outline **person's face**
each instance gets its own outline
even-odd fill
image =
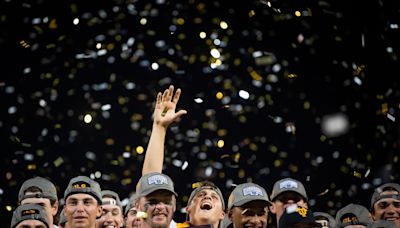
[[[138,208],[139,210],[144,212],[147,214],[147,218],[144,219],[144,227],[149,226],[153,228],[165,228],[169,227],[170,223],[172,220],[176,207],[176,201],[175,197],[171,192],[163,190],[159,190],[139,199]]]
[[[73,228],[93,227],[96,223],[96,218],[100,216],[102,212],[102,208],[94,197],[88,194],[78,193],[79,194],[74,194],[67,197],[64,207],[64,213],[67,220],[68,225]]]
[[[240,228],[244,227],[249,228],[264,228],[267,226],[268,216],[268,207],[265,202],[259,201],[252,201],[241,206],[236,206],[231,209],[229,213],[229,217],[232,222],[233,228]]]
[[[141,218],[137,217],[138,211],[136,207],[132,207],[127,213],[126,217],[125,218],[125,228],[135,228],[142,227],[143,222],[143,218]]]
[[[43,207],[48,218],[49,226],[52,226],[53,224],[53,215],[54,217],[57,213],[58,207],[58,202],[54,203],[54,205],[51,205],[50,199],[46,198],[27,198],[21,201],[21,205],[28,204],[35,204],[39,205]]]
[[[308,208],[308,206],[301,195],[295,192],[289,191],[285,192],[284,192],[277,196],[273,203],[272,207],[270,208],[272,213],[276,214],[276,220],[279,225],[279,220],[287,207],[291,205],[296,204],[301,207]]]
[[[46,226],[42,221],[38,220],[33,220],[34,219],[30,220],[25,220],[20,223],[15,227],[17,228],[46,228]]]
[[[211,189],[203,189],[194,196],[187,209],[187,211],[191,223],[196,226],[198,225],[213,224],[217,223],[224,218],[225,214],[222,207],[222,202],[217,192]]]
[[[382,199],[377,201],[373,206],[372,216],[374,220],[387,220],[395,222],[397,228],[400,228],[400,200],[392,198],[384,198]],[[385,191],[381,193],[381,195],[392,194],[398,194],[398,192],[396,191]]]
[[[101,217],[97,220],[97,227],[102,228],[108,227],[119,228],[123,226],[123,219],[122,210],[119,206],[115,205],[102,205],[102,213]],[[102,199],[104,203],[104,201],[114,200],[114,199],[106,197]]]

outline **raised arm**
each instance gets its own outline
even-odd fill
[[[174,86],[170,85],[163,93],[159,92],[157,95],[156,103],[153,115],[153,124],[151,134],[148,145],[146,151],[142,172],[142,175],[152,172],[162,172],[162,168],[164,159],[164,148],[165,140],[167,129],[171,123],[175,122],[183,115],[187,113],[186,109],[176,112],[176,106],[179,100],[182,91],[178,88],[174,95]]]

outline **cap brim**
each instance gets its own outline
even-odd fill
[[[173,195],[178,196],[178,195],[175,191],[171,191],[170,189],[162,187],[159,187],[161,188],[146,190],[148,191],[144,191],[138,194],[138,195],[142,197],[145,196],[146,196],[156,191],[162,190],[167,191],[172,193]]]
[[[247,203],[255,201],[259,201],[265,203],[266,206],[271,206],[272,204],[272,202],[266,200],[261,198],[245,198],[247,199],[243,199],[232,204],[232,208],[234,206],[241,206]],[[229,209],[231,209],[230,207]]]

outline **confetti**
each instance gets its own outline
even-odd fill
[[[121,197],[128,197],[139,178],[152,124],[152,116],[156,92],[163,91],[170,83],[183,90],[178,107],[189,112],[168,131],[165,146],[164,170],[176,183],[178,208],[183,208],[193,183],[207,178],[216,183],[227,197],[232,187],[226,183],[242,183],[250,180],[263,186],[270,192],[274,182],[282,177],[291,176],[303,181],[316,210],[336,211],[339,204],[351,203],[356,194],[359,203],[369,204],[371,190],[379,184],[389,181],[399,182],[399,156],[392,151],[398,151],[399,82],[392,75],[398,71],[399,47],[398,5],[387,3],[377,6],[367,3],[356,9],[351,2],[319,1],[195,1],[171,2],[159,1],[106,1],[95,5],[84,2],[56,1],[35,1],[28,3],[2,2],[0,19],[3,26],[0,42],[4,56],[0,92],[3,109],[0,116],[0,129],[4,154],[1,166],[5,180],[0,201],[0,215],[9,225],[12,211],[16,204],[19,187],[25,179],[39,175],[52,179],[61,194],[69,177],[83,174],[97,178],[105,188],[118,189]],[[176,221],[183,221],[186,214],[176,210]],[[375,31],[374,37],[364,31]]]

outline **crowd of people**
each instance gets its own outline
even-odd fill
[[[128,204],[124,207],[117,192],[110,189],[102,189],[98,182],[86,176],[77,176],[71,179],[64,192],[63,201],[59,200],[55,185],[49,180],[42,177],[34,177],[25,181],[20,188],[18,195],[18,201],[19,205],[14,211],[10,228],[45,227],[92,228],[146,227],[157,228],[211,227],[219,228],[265,227],[270,226],[282,228],[303,227],[344,228],[373,227],[395,227],[400,228],[400,185],[396,183],[386,183],[376,188],[371,198],[370,209],[358,204],[350,204],[338,210],[335,216],[322,212],[312,211],[308,202],[307,192],[302,182],[292,178],[284,178],[275,182],[271,191],[255,183],[243,183],[236,186],[225,200],[219,186],[209,181],[199,182],[192,191],[187,202],[186,210],[187,214],[186,221],[180,222],[174,221],[174,214],[177,209],[176,199],[178,194],[175,190],[174,183],[178,183],[162,172],[164,156],[164,144],[168,127],[186,114],[185,110],[175,111],[182,91],[171,86],[163,92],[157,95],[152,131],[146,151],[141,177],[137,183],[135,191],[130,198]],[[275,224],[270,223],[272,216]]]

